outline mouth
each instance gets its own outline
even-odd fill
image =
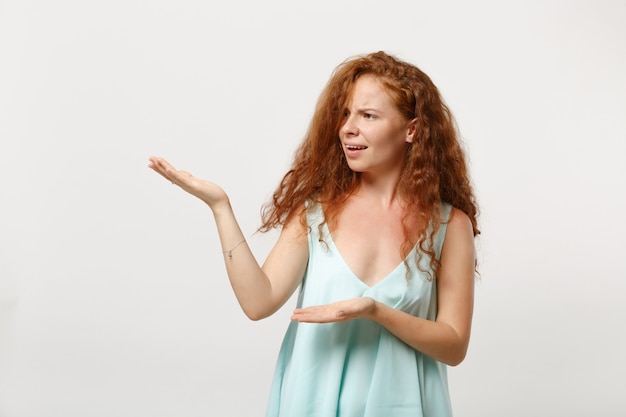
[[[346,149],[352,151],[360,150],[364,150],[367,149],[367,146],[351,145],[345,145]]]

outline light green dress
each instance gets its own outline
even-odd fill
[[[446,366],[410,347],[377,323],[363,319],[357,319],[348,322],[321,324],[291,322],[282,344],[277,363],[267,411],[267,417],[448,417],[452,415],[447,382]],[[325,224],[322,228],[323,236],[319,236],[317,225],[324,220],[321,205],[312,205],[307,210],[309,260],[297,303],[299,307],[325,304],[356,297],[370,297],[391,307],[428,320],[435,320],[437,312],[436,281],[428,279],[428,275],[417,268],[414,250],[407,258],[410,268],[408,279],[404,262],[380,282],[371,287],[362,282],[349,268],[338,251]],[[450,204],[442,204],[442,224],[434,238],[435,253],[439,258],[445,236],[446,224],[451,208]],[[422,269],[429,267],[429,257],[422,256]]]

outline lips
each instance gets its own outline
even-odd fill
[[[351,144],[344,144],[344,150],[345,156],[349,159],[353,159],[357,158],[368,148],[367,146]]]
[[[353,145],[345,145],[346,149],[350,151],[355,151],[367,149],[367,146]]]

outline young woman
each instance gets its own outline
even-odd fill
[[[360,416],[387,417],[412,416],[443,417],[452,415],[445,366],[458,364],[464,359],[469,342],[472,316],[475,263],[474,237],[478,234],[477,209],[464,158],[451,114],[430,78],[414,66],[382,52],[352,58],[338,66],[319,99],[310,127],[298,150],[293,163],[264,211],[262,231],[281,226],[281,234],[262,268],[247,246],[226,194],[219,186],[178,170],[161,158],[151,157],[149,167],[209,205],[213,213],[224,253],[226,268],[233,290],[245,314],[253,320],[263,319],[278,310],[299,286],[298,302],[280,350],[267,411],[267,416]]]

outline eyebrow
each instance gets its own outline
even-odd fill
[[[366,107],[362,108],[357,108],[357,112],[362,113],[372,113],[370,112],[382,113],[382,111],[374,108],[369,107]]]

